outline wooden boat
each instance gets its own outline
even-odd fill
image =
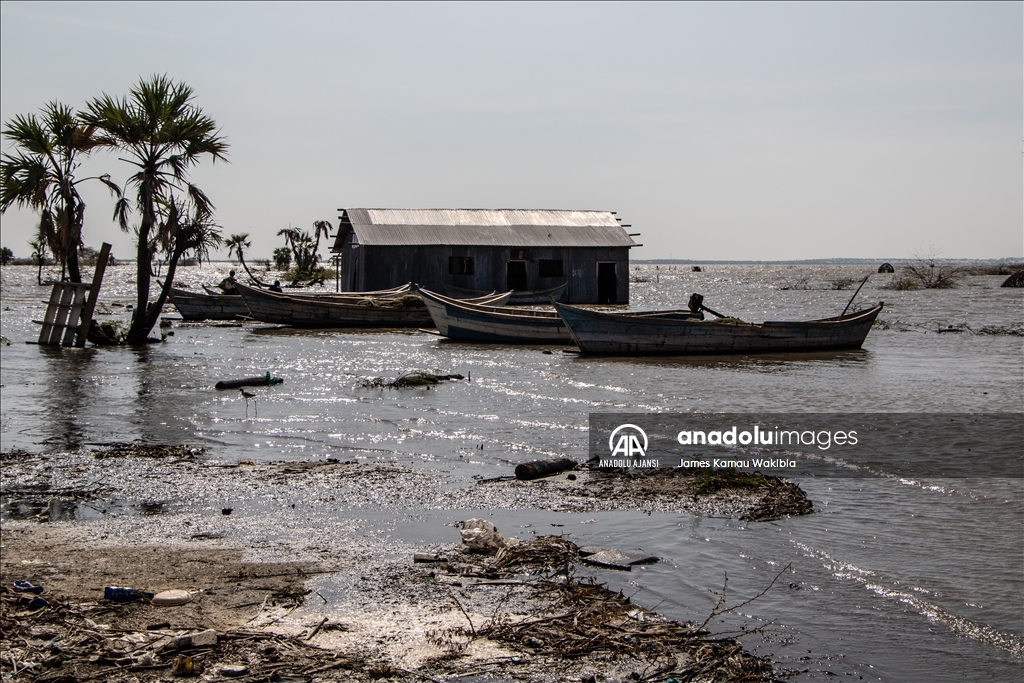
[[[268,323],[314,328],[349,327],[356,328],[424,327],[432,325],[429,311],[417,302],[416,307],[409,307],[400,299],[351,298],[306,298],[277,293],[237,284],[238,289],[253,318]],[[482,297],[481,303],[501,306],[508,298],[509,292]],[[391,301],[393,305],[379,305],[383,302]]]
[[[853,349],[861,347],[874,321],[884,306],[881,302],[872,308],[831,318],[805,321],[767,321],[759,324],[747,323],[728,318],[702,321],[659,318],[655,316],[640,317],[591,311],[556,303],[555,308],[564,321],[581,352],[590,354],[623,355],[762,353],[796,351]]]
[[[533,344],[567,344],[573,339],[558,313],[552,310],[513,309],[473,303],[444,296],[419,287],[418,291],[440,334],[452,339],[489,343]],[[636,312],[622,314],[628,317],[658,316],[664,318],[686,319],[703,317],[688,310],[682,311]]]
[[[169,297],[185,321],[212,320],[235,320],[249,315],[249,310],[240,296],[236,295],[195,293],[172,287]]]
[[[321,291],[307,292],[296,289],[286,289],[283,293],[293,297],[314,298],[345,298],[349,299],[376,298],[395,298],[415,293],[413,283],[408,283],[391,289],[362,292],[329,292]],[[226,295],[218,289],[213,288],[203,285],[203,289],[210,295],[223,296],[241,296],[239,295]],[[496,291],[490,294],[497,294]]]
[[[567,282],[549,289],[529,291],[513,291],[507,305],[524,305],[547,304],[552,297],[557,301],[562,299],[568,286]],[[449,298],[460,300],[466,300],[479,297],[486,294],[485,292],[460,288],[449,285],[445,287]]]

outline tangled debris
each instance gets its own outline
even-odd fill
[[[124,628],[102,623],[135,606],[111,607],[102,603],[77,604],[51,599],[49,606],[34,610],[20,608],[18,599],[4,590],[0,598],[0,634],[4,642],[1,660],[13,680],[32,680],[41,683],[69,683],[94,680],[117,680],[130,675],[137,680],[158,680],[170,673],[180,676],[192,676],[204,673],[230,677],[258,677],[262,680],[281,680],[283,675],[304,677],[329,670],[364,668],[365,663],[360,657],[323,650],[309,643],[307,637],[283,635],[256,629],[238,628],[219,633],[212,629],[171,629],[167,623],[153,623],[150,628]],[[328,627],[322,622],[316,630]]]
[[[663,499],[678,502],[681,498],[690,497],[694,500],[721,495],[737,495],[747,501],[747,510],[740,518],[755,521],[770,521],[793,515],[803,515],[813,513],[813,504],[798,485],[776,476],[743,473],[731,468],[703,471],[692,474],[683,470],[671,468],[644,470],[609,469],[592,472],[592,479],[584,484],[591,494],[604,500],[629,499],[645,499],[653,503]]]
[[[362,381],[362,388],[403,388],[435,385],[443,381],[460,380],[465,378],[460,374],[446,374],[442,375],[418,371],[401,375],[393,381],[380,377]]]
[[[927,323],[911,323],[900,320],[888,320],[876,319],[873,325],[879,329],[903,332],[917,331],[932,333],[966,333],[976,336],[1024,336],[1024,322],[1016,322],[1005,325],[985,325],[976,329],[965,322],[951,323],[944,321],[934,321]]]
[[[756,597],[727,609],[724,588],[715,607],[703,624],[669,620],[634,603],[621,592],[613,592],[591,577],[577,577],[574,571],[581,558],[576,544],[558,536],[543,536],[529,542],[506,547],[490,558],[470,553],[445,565],[445,570],[461,577],[486,577],[488,585],[507,584],[507,593],[497,602],[489,618],[477,624],[455,593],[451,594],[452,609],[461,612],[467,624],[433,632],[428,635],[437,646],[457,656],[476,640],[488,639],[519,650],[534,657],[594,663],[600,657],[606,670],[615,662],[627,662],[634,672],[629,679],[643,681],[674,679],[681,681],[759,681],[771,679],[772,668],[769,661],[749,654],[731,634],[712,634],[705,628],[712,619],[750,603]],[[527,606],[526,610],[515,611],[515,606]]]
[[[132,442],[114,442],[102,444],[88,444],[95,446],[100,446],[99,450],[93,451],[94,456],[99,459],[110,457],[166,458],[181,461],[194,461],[197,456],[205,452],[205,448],[186,445],[148,444],[138,441]]]

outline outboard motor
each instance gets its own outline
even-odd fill
[[[694,313],[698,313],[702,310],[703,306],[703,301],[704,297],[698,293],[693,293],[690,298],[688,304],[688,308]]]

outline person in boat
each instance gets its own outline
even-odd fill
[[[234,284],[236,283],[234,270],[230,270],[229,276],[220,282],[219,287],[225,294],[234,295],[239,294]]]
[[[280,284],[280,280],[275,280],[273,284],[267,288],[271,291],[279,293],[283,293],[283,290]]]

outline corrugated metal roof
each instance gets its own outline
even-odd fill
[[[371,209],[358,208],[345,210],[359,243],[366,245],[456,245],[528,247],[630,247],[636,245],[610,211],[597,211],[497,209]]]

